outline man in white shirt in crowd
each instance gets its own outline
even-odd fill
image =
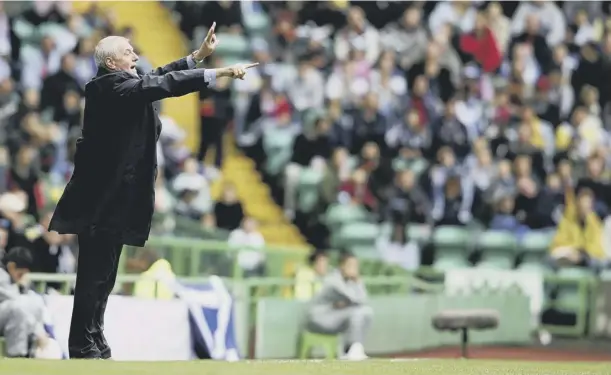
[[[237,257],[237,261],[244,274],[245,277],[254,276],[263,276],[265,259],[265,254],[262,250],[265,245],[265,241],[262,235],[258,230],[258,224],[255,219],[248,217],[244,217],[241,227],[236,229],[231,232],[228,241],[230,246],[239,250]]]

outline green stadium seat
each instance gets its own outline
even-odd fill
[[[538,272],[542,274],[548,274],[552,273],[552,270],[545,263],[537,261],[538,262],[523,262],[519,265],[517,269],[519,270],[530,271],[534,271]]]
[[[377,224],[362,222],[356,222],[352,223],[348,223],[342,226],[337,233],[338,234],[332,236],[332,243],[333,247],[348,248],[358,245],[362,245],[366,246],[369,245],[373,246],[380,233],[379,228]]]
[[[301,171],[299,183],[297,188],[298,196],[298,207],[301,212],[309,213],[313,211],[319,201],[319,185],[325,175],[321,172],[312,168],[306,168]]]
[[[603,270],[599,275],[599,278],[602,280],[606,281],[607,280],[611,280],[611,269],[605,269],[607,270]]]
[[[432,228],[428,225],[424,224],[409,224],[406,228],[406,235],[409,240],[414,241],[421,245],[431,241],[432,236],[433,232]]]
[[[219,33],[217,36],[220,41],[223,41],[216,47],[215,53],[222,57],[246,57],[250,51],[248,40],[244,36],[240,35],[223,33]],[[199,40],[204,40],[202,39],[196,39]]]
[[[244,22],[245,28],[249,35],[253,36],[264,35],[267,30],[271,27],[271,24],[268,16],[263,12],[249,12],[247,17],[244,18]]]
[[[470,267],[470,265],[465,257],[465,256],[457,254],[445,254],[445,255],[436,259],[433,265],[433,267],[436,271],[440,271],[444,272],[453,269],[465,268]]]
[[[428,167],[429,163],[423,158],[411,159],[407,159],[400,157],[398,157],[392,160],[392,167],[395,171],[399,171],[408,169],[412,171],[417,176],[419,175]]]
[[[575,282],[569,284],[565,282],[558,284],[556,297],[553,303],[558,309],[565,311],[574,311],[576,312],[584,308],[588,301],[588,292],[579,289],[578,284],[582,283],[586,284],[593,279],[594,273],[590,270],[586,268],[576,267],[564,267],[559,269],[556,275],[562,280],[571,280]]]
[[[515,261],[517,245],[517,241],[515,235],[509,232],[501,231],[496,231],[490,230],[482,233],[478,239],[477,243],[477,247],[481,252],[481,259],[477,266],[482,267],[508,269],[513,268]]]
[[[392,167],[395,171],[399,171],[404,170],[409,168],[410,161],[400,157],[399,157],[392,160]]]
[[[329,207],[326,212],[324,220],[329,227],[333,228],[337,228],[347,223],[367,220],[369,216],[367,210],[361,206],[350,204],[337,204]]]
[[[282,172],[291,158],[292,147],[295,136],[293,129],[275,129],[272,131],[263,132],[263,147],[267,157],[265,168],[266,172],[274,176],[276,176]]]
[[[409,169],[413,171],[416,176],[418,176],[429,166],[429,162],[427,160],[423,159],[418,159],[416,160],[415,160],[410,164]]]
[[[549,248],[554,235],[554,231],[532,231],[527,233],[526,233],[518,245],[518,251],[521,257],[521,261],[517,269],[531,269],[538,268],[546,273],[550,271],[545,264],[545,259],[549,253]]]
[[[328,335],[315,333],[304,331],[301,335],[300,341],[299,358],[301,359],[305,359],[309,358],[311,350],[317,347],[324,349],[326,359],[334,359],[338,358],[339,340],[339,336],[335,335]]]
[[[591,270],[587,268],[577,267],[563,267],[558,270],[557,275],[563,279],[586,280],[590,279],[595,275]]]
[[[362,260],[379,260],[380,257],[375,245],[356,245],[348,248],[348,250]]]
[[[13,25],[13,30],[22,43],[35,43],[36,40],[39,34],[36,33],[36,27],[28,22],[21,18],[16,18]]]
[[[433,242],[435,249],[435,260],[432,266],[438,270],[446,270],[452,268],[459,268],[468,266],[467,257],[467,253],[471,246],[471,239],[473,234],[468,228],[456,226],[441,226],[436,228],[433,234]]]

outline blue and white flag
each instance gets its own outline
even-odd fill
[[[176,287],[176,295],[188,305],[194,355],[198,358],[231,361],[239,361],[239,354],[235,337],[233,306],[233,298],[219,277],[212,276],[207,283],[196,285],[180,285]]]

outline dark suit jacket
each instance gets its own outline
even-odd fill
[[[77,141],[74,172],[57,206],[49,228],[60,233],[80,233],[86,230],[107,231],[125,245],[143,246],[148,238],[154,206],[154,182],[157,174],[156,143],[161,130],[161,123],[153,102],[170,97],[176,97],[199,91],[207,85],[204,75],[204,69],[188,69],[187,59],[182,59],[140,77],[135,77],[127,72],[113,72],[100,68],[95,78],[88,82],[85,89],[85,108],[82,135]]]

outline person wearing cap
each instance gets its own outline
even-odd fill
[[[79,244],[78,267],[71,324],[68,345],[70,358],[105,359],[111,358],[111,351],[103,333],[103,318],[109,296],[114,287],[121,251],[124,245],[142,247],[148,239],[154,207],[154,185],[157,175],[156,143],[161,131],[161,122],[153,103],[165,98],[183,96],[213,85],[218,77],[243,79],[247,69],[257,65],[252,64],[216,69],[199,69],[195,67],[213,53],[218,43],[213,24],[199,50],[186,57],[159,68],[149,74],[141,75],[136,71],[137,56],[128,39],[120,36],[110,36],[101,40],[95,48],[94,57],[98,70],[97,75],[85,86],[85,104],[82,136],[77,140],[73,174],[57,206],[48,229],[63,234],[77,234]]]

